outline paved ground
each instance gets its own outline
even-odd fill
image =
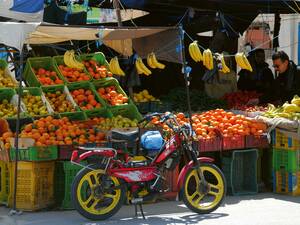
[[[8,215],[9,210],[0,206],[0,225],[101,225],[101,224],[116,225],[147,225],[145,224],[158,225],[178,224],[225,225],[300,225],[300,197],[294,197],[267,193],[252,196],[234,197],[228,196],[224,205],[214,212],[208,215],[198,215],[191,212],[180,202],[172,201],[146,205],[144,207],[147,220],[140,218],[134,218],[134,210],[133,206],[125,206],[112,218],[103,222],[94,222],[88,221],[83,218],[74,211],[58,211],[31,213],[23,213],[23,215],[10,217]]]

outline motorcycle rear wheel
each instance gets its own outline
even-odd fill
[[[209,163],[203,163],[200,167],[203,172],[205,178],[209,185],[207,194],[200,193],[199,187],[200,183],[200,179],[197,173],[196,168],[191,168],[186,174],[181,192],[182,199],[185,205],[191,210],[199,214],[207,214],[216,210],[220,206],[223,201],[226,194],[226,183],[225,178],[222,172],[216,165]]]
[[[112,188],[103,187],[103,180],[100,179],[107,175],[104,175],[104,170],[94,165],[90,165],[89,167],[94,169],[84,168],[75,176],[72,186],[71,193],[72,202],[75,208],[81,215],[88,219],[93,220],[104,220],[109,218],[116,214],[121,207],[124,202],[126,198],[126,188],[121,185],[120,179],[110,176],[106,176],[105,181],[106,185],[108,185]],[[113,187],[118,187],[117,189],[113,189]]]

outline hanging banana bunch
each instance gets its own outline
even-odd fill
[[[251,72],[253,71],[252,67],[247,58],[245,54],[243,53],[236,53],[235,58],[237,65],[242,69],[249,70]]]
[[[165,65],[159,62],[158,61],[155,55],[155,53],[151,52],[153,53],[148,54],[147,59],[147,63],[150,68],[155,69],[155,68],[164,69],[165,67]]]
[[[74,50],[69,50],[64,53],[64,62],[67,67],[72,68],[83,70],[84,68],[84,64],[80,62],[75,58],[75,54]]]
[[[189,53],[191,57],[195,62],[199,62],[203,60],[203,57],[198,45],[197,41],[193,41],[189,46]]]
[[[136,60],[135,64],[137,71],[139,75],[142,74],[146,74],[144,75],[148,76],[153,73],[145,66],[145,65],[140,57],[139,56]]]
[[[212,70],[214,65],[214,62],[212,53],[210,49],[208,49],[204,51],[203,54],[203,64],[208,70]]]
[[[109,64],[109,68],[112,74],[114,74],[120,76],[125,76],[125,74],[123,70],[121,68],[119,64],[118,58],[116,57],[115,57],[111,59]]]
[[[222,69],[220,70],[219,71],[223,73],[229,73],[230,71],[230,70],[226,64],[225,62],[224,55],[222,54],[220,54],[219,57],[221,63]]]

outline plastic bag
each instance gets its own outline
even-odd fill
[[[149,150],[154,150],[159,151],[163,145],[164,144],[164,140],[159,131],[148,131],[142,135],[141,138],[141,145],[144,149]]]

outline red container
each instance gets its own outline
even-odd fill
[[[179,166],[177,165],[175,169],[171,171],[166,171],[164,174],[164,176],[166,180],[165,182],[167,187],[169,188],[169,191],[165,193],[164,193],[163,197],[169,199],[173,200],[176,199],[177,193],[178,193],[177,182],[179,174]]]
[[[70,160],[71,158],[72,153],[74,149],[74,146],[72,145],[59,145],[58,148],[58,160]]]
[[[222,150],[229,150],[240,149],[244,149],[245,147],[245,136],[235,136],[233,137],[225,137],[221,138],[223,139],[223,146]]]
[[[245,137],[245,147],[248,148],[265,148],[269,147],[269,144],[268,140],[267,135],[263,134],[265,135],[258,135],[260,136],[254,135],[249,135]]]
[[[222,139],[219,137],[215,137],[217,138],[209,139],[199,139],[199,141],[197,143],[197,147],[200,152],[210,152],[221,151],[222,149]]]

